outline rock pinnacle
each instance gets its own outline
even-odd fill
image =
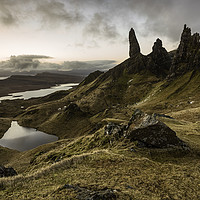
[[[135,32],[133,28],[132,27],[129,33],[129,42],[130,46],[129,53],[130,58],[134,57],[136,54],[140,53],[140,47],[136,37]]]

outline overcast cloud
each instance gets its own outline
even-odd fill
[[[118,0],[44,0],[0,0],[0,22],[5,25],[8,26],[14,25],[22,23],[26,20],[28,21],[33,19],[34,16],[43,26],[45,24],[53,26],[60,24],[68,27],[80,23],[84,26],[81,32],[107,39],[117,39],[122,34],[119,30],[123,25],[137,27],[139,33],[145,35],[158,33],[176,41],[179,36],[180,26],[183,26],[184,23],[188,23],[188,25],[200,30],[198,19],[199,15],[200,1],[198,0]]]
[[[8,48],[13,50],[16,46],[14,53],[10,50],[6,51],[14,54],[28,54],[27,49],[32,54],[41,54],[50,55],[54,57],[62,53],[63,61],[68,60],[63,57],[68,56],[69,60],[78,60],[80,55],[81,59],[87,60],[89,56],[94,58],[94,60],[101,59],[107,60],[108,59],[114,60],[126,58],[128,55],[128,42],[127,44],[128,32],[132,26],[135,30],[143,51],[147,54],[150,50],[157,37],[163,40],[164,47],[166,44],[168,51],[177,48],[181,32],[185,23],[192,28],[192,32],[200,32],[199,20],[200,0],[104,0],[0,0],[0,24],[1,30],[6,30],[5,37],[10,37],[12,41],[5,41],[4,48],[10,44]],[[21,68],[38,68],[38,61],[34,59],[29,63],[22,63]],[[13,66],[18,66],[19,60],[13,60]],[[1,34],[0,38],[2,45],[3,38]],[[14,34],[18,34],[15,42]],[[25,41],[23,45],[19,48],[21,42]],[[18,38],[22,40],[17,43]],[[5,52],[3,49],[1,54]]]
[[[10,71],[14,72],[31,71],[41,71],[39,70],[46,71],[52,70],[65,71],[72,71],[70,70],[79,71],[77,70],[83,71],[87,71],[91,72],[97,70],[105,71],[111,68],[116,65],[116,61],[112,60],[108,60],[90,61],[81,62],[79,61],[66,61],[62,64],[51,63],[47,62],[41,62],[42,59],[49,59],[52,57],[41,55],[22,55],[18,56],[11,56],[9,60],[1,62],[0,63],[0,71]]]

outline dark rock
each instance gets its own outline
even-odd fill
[[[77,199],[82,200],[114,200],[116,199],[116,195],[115,194],[112,190],[108,189],[106,189],[104,190],[94,191],[90,192],[92,191],[87,191],[78,195],[77,198]]]
[[[199,33],[191,34],[191,29],[185,25],[183,31],[181,35],[181,40],[177,50],[174,57],[171,68],[170,69],[170,74],[174,73],[176,75],[182,74],[188,71],[195,70],[199,70],[200,68],[200,38]]]
[[[155,116],[167,118],[171,119],[175,119],[174,118],[168,115],[156,113],[154,113]]]
[[[59,116],[67,121],[70,120],[79,118],[80,121],[81,117],[85,117],[89,114],[88,113],[83,111],[76,103],[72,102],[70,104],[63,109],[63,113],[62,111]]]
[[[88,189],[84,187],[69,185],[70,184],[66,184],[65,186],[60,189],[71,189],[77,192],[78,194],[76,198],[80,200],[113,200],[117,199],[117,197],[114,191],[111,189],[106,188],[101,190],[94,190]]]
[[[136,37],[135,32],[133,28],[132,27],[129,33],[129,42],[130,46],[129,53],[130,58],[131,58],[140,53],[140,47]]]
[[[131,123],[139,117],[141,117],[144,113],[139,109],[135,109],[135,110],[132,116],[129,121],[129,125]]]
[[[162,41],[158,38],[154,44],[152,48],[152,53],[151,53],[146,57],[148,57],[148,61],[147,68],[149,68],[150,71],[157,75],[161,76],[165,76],[167,75],[169,70],[171,66],[171,57],[164,47],[162,45]]]
[[[71,102],[65,109],[66,110],[69,112],[73,112],[80,111],[80,109],[76,103]]]
[[[141,54],[140,51],[140,47],[136,37],[134,29],[131,29],[129,33],[129,45],[130,43],[129,54],[130,58],[129,58],[120,64],[113,68],[109,70],[101,76],[101,81],[103,81],[110,77],[114,80],[116,80],[123,76],[123,74],[132,74],[150,72],[154,74],[158,77],[161,78],[165,78],[168,74],[169,70],[171,66],[171,56],[162,45],[162,41],[159,39],[156,40],[152,49],[152,53],[146,56]]]
[[[176,133],[165,124],[162,122],[156,119],[156,114],[150,115],[143,113],[144,114],[140,114],[138,118],[137,118],[133,121],[133,125],[131,125],[127,133],[127,138],[128,138],[132,141],[137,141],[141,142],[147,146],[148,147],[165,148],[175,146],[183,146],[186,144],[180,140],[176,135]]]
[[[115,123],[108,123],[105,127],[104,134],[107,135],[112,135],[116,137],[120,137],[124,134],[123,133],[124,126],[113,124]]]
[[[136,129],[131,131],[129,134],[128,138],[135,141],[135,140],[140,141],[144,143],[148,146],[150,147],[165,148],[172,146],[178,146],[182,144],[181,140],[177,137],[175,132],[168,127],[163,123],[158,121],[158,122],[153,123]]]
[[[105,135],[112,135],[116,138],[125,137],[131,140],[132,141],[137,141],[138,147],[150,147],[157,148],[180,147],[186,147],[186,144],[177,137],[175,132],[171,129],[165,124],[157,119],[156,117],[159,116],[163,116],[168,118],[172,118],[170,116],[159,114],[154,114],[150,115],[146,114],[139,109],[136,109],[134,112],[127,125],[118,125],[111,123],[105,126]]]
[[[9,167],[7,168],[1,165],[0,166],[0,177],[4,177],[13,176],[17,175],[17,172],[11,167]]]

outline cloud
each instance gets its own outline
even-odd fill
[[[110,22],[110,21],[106,15],[106,13],[95,13],[91,19],[86,25],[84,30],[86,35],[93,36],[95,37],[96,36],[101,38],[114,39],[118,37],[119,35],[119,34],[115,25]]]
[[[12,4],[13,3],[15,3],[11,1],[1,0],[0,1],[0,23],[6,25],[6,26],[15,25],[18,20]]]
[[[9,27],[16,26],[20,27],[25,24],[30,27],[33,26],[37,31],[46,29],[50,31],[63,26],[67,31],[73,30],[78,38],[74,43],[81,44],[85,42],[84,47],[90,48],[99,46],[102,42],[107,41],[115,43],[119,43],[127,37],[129,29],[133,27],[139,37],[146,39],[148,37],[164,37],[168,39],[172,42],[177,42],[180,36],[180,32],[185,23],[195,31],[200,32],[199,21],[199,16],[200,0],[115,0],[37,0],[0,0],[0,24]],[[91,40],[96,41],[92,45],[88,44]]]
[[[22,72],[33,71],[72,71],[70,70],[77,71],[85,71],[88,73],[93,71],[98,70],[104,71],[109,69],[116,65],[116,61],[112,60],[108,60],[90,61],[80,62],[82,61],[66,61],[62,63],[64,64],[60,64],[45,62],[43,63],[38,60],[43,59],[48,59],[52,57],[41,55],[20,55],[18,56],[11,56],[9,60],[1,62],[0,63],[0,71]]]
[[[24,59],[25,60],[42,59],[49,59],[53,57],[42,55],[20,55],[18,56],[11,56],[11,59],[22,60]]]
[[[112,60],[100,60],[98,61],[87,61],[83,62],[77,61],[65,61],[63,65],[63,68],[66,70],[83,70],[81,71],[86,70],[93,71],[100,70],[104,71],[109,69],[115,66],[116,65],[116,61]]]
[[[38,69],[40,67],[40,63],[38,59],[47,59],[52,57],[41,55],[20,55],[18,56],[11,56],[9,60],[1,62],[0,63],[0,69],[2,70],[19,71],[29,71],[34,69]]]
[[[186,22],[190,27],[194,27],[194,29],[200,31],[199,24],[199,16],[200,0],[133,0],[123,0],[125,1],[117,0],[70,0],[71,4],[80,8],[81,7],[87,10],[92,10],[92,17],[90,17],[85,27],[86,32],[90,35],[107,38],[112,38],[116,39],[116,41],[120,39],[119,35],[124,35],[122,29],[126,30],[132,27],[143,37],[154,36],[166,37],[170,40],[174,42],[179,40],[181,30]],[[104,32],[105,28],[108,31]]]
[[[47,23],[54,26],[59,24],[63,22],[67,25],[73,25],[77,23],[82,21],[84,18],[84,16],[79,12],[72,8],[71,10],[66,8],[66,4],[64,2],[60,1],[50,0],[51,1],[44,0],[42,1],[38,1],[36,7],[36,12],[41,16],[41,20],[42,22],[47,24]]]

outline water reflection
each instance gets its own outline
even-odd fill
[[[50,88],[44,89],[35,90],[22,92],[12,93],[7,96],[1,97],[0,96],[0,100],[6,100],[23,99],[27,99],[35,97],[42,97],[57,91],[63,90],[67,90],[72,88],[74,86],[78,85],[78,83],[72,83],[68,84],[63,84],[56,86]]]
[[[5,77],[0,77],[0,80],[4,80],[8,78],[9,76]]]
[[[32,128],[26,128],[18,125],[17,121],[13,121],[11,124],[11,126],[8,130],[0,140],[0,144],[1,146],[20,151],[24,151],[35,148],[36,147],[40,145],[56,141],[59,138],[55,136],[47,134]]]

